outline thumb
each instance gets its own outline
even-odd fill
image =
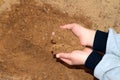
[[[60,28],[65,29],[72,29],[74,25],[72,24],[66,24],[68,25],[60,26]]]
[[[70,58],[70,54],[68,53],[58,53],[60,54],[56,54],[56,58],[60,58],[69,59]]]
[[[70,65],[73,65],[71,59],[70,54],[68,53],[60,53],[55,56],[58,58],[59,58],[66,63]]]

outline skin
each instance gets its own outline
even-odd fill
[[[81,45],[86,46],[88,46],[93,47],[93,44],[96,31],[95,30],[91,30],[83,27],[84,26],[78,25],[80,24],[72,23],[74,24],[69,24],[62,26],[60,26],[61,29],[65,29],[66,30],[67,29],[72,31],[80,40]],[[87,47],[85,49],[81,50],[75,50],[69,53],[64,53],[64,52],[56,54],[56,58],[59,58],[66,63],[70,65],[84,65],[88,57],[91,53],[93,50],[91,48],[87,48]]]

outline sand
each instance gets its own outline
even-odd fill
[[[59,26],[70,23],[77,23],[84,26],[84,27],[92,29],[97,29],[105,31],[108,31],[108,28],[112,27],[113,28],[120,32],[119,13],[119,0],[91,0],[93,1],[87,0],[10,0],[12,1],[6,0],[0,0],[0,79],[3,80],[95,80],[90,71],[89,71],[83,66],[72,66],[68,65],[61,61],[55,58],[54,59],[54,54],[58,53],[59,52],[69,52],[73,50],[82,50],[83,48],[80,44],[78,39],[71,31],[67,30],[62,30]]]

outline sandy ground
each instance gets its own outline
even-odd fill
[[[78,39],[74,36],[72,32],[60,29],[59,26],[62,25],[69,23],[77,23],[83,25],[88,28],[93,29],[99,29],[104,31],[108,31],[108,28],[112,27],[113,28],[120,32],[120,21],[119,23],[120,17],[119,19],[120,13],[120,1],[118,0],[0,0],[0,80],[97,80],[90,74],[91,73],[82,66],[70,66],[54,58],[54,54],[58,52],[63,52],[61,51],[69,52],[75,49],[81,49],[83,48],[80,44]],[[53,32],[56,35],[52,36]]]

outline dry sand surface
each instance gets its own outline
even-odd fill
[[[108,28],[112,27],[113,28],[120,32],[120,17],[119,19],[120,13],[120,1],[118,0],[0,0],[0,80],[97,80],[90,74],[91,72],[85,69],[84,66],[70,66],[54,58],[54,54],[58,52],[69,52],[76,49],[80,49],[79,50],[83,48],[80,44],[78,38],[75,38],[77,37],[73,35],[73,33],[67,30],[61,30],[58,26],[63,25],[69,23],[77,23],[82,25],[85,27],[92,29],[99,29],[104,31],[108,31]]]

